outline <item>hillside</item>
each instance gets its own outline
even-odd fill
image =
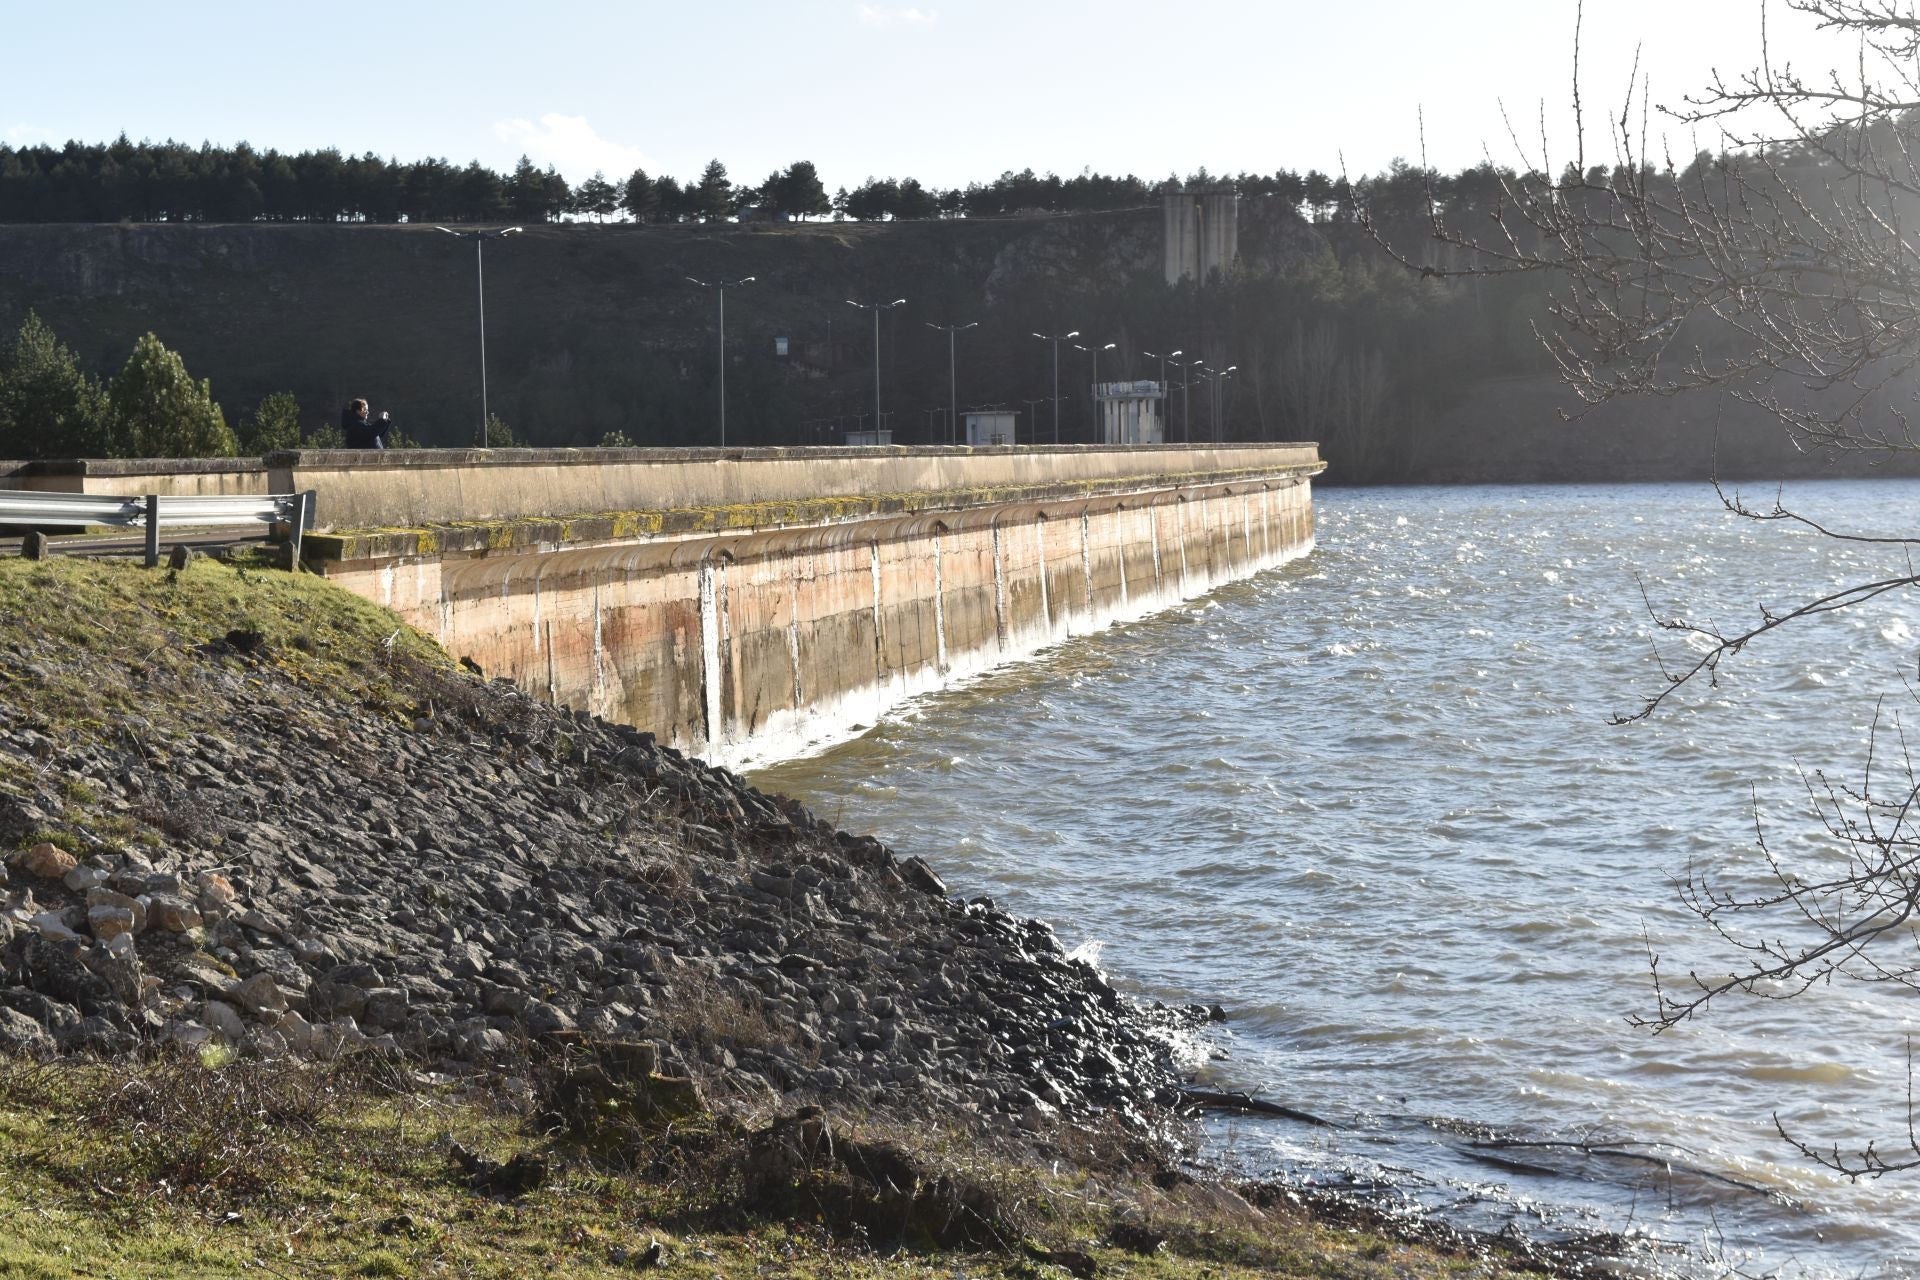
[[[873,223],[535,225],[485,249],[489,406],[533,444],[590,446],[616,430],[638,445],[716,442],[715,297],[686,279],[755,281],[727,292],[728,444],[828,442],[865,419],[874,399],[873,318],[846,302],[909,299],[881,316],[881,393],[898,443],[945,442],[948,341],[928,324],[980,322],[956,340],[960,406],[997,403],[1051,434],[1052,347],[1031,334],[1076,329],[1102,347],[1101,378],[1157,378],[1162,370],[1142,353],[1175,348],[1239,366],[1220,407],[1228,437],[1320,440],[1332,483],[1677,479],[1881,473],[1876,458],[1803,456],[1771,420],[1741,405],[1685,397],[1614,404],[1569,426],[1560,413],[1580,407],[1554,386],[1531,336],[1539,283],[1529,278],[1442,290],[1370,262],[1351,234],[1305,223],[1288,205],[1252,199],[1242,204],[1242,272],[1222,288],[1163,287],[1158,209],[1080,215]],[[480,417],[473,246],[426,226],[262,223],[0,226],[0,335],[34,308],[97,374],[115,371],[140,333],[155,330],[236,419],[274,390],[296,393],[309,431],[334,421],[347,398],[363,394],[423,444],[470,444]],[[1089,356],[1061,347],[1062,440],[1090,439]],[[1175,439],[1188,405],[1201,433],[1211,415],[1211,384],[1174,396]],[[1904,384],[1883,401],[1898,408],[1911,393]]]
[[[946,344],[921,323],[976,320],[984,308],[1052,288],[1069,300],[1094,289],[1121,290],[1159,271],[1158,212],[1076,217],[888,224],[539,225],[485,248],[490,406],[544,444],[592,443],[616,428],[642,443],[710,442],[714,413],[715,298],[684,278],[757,280],[728,294],[729,421],[735,443],[793,441],[793,413],[871,408],[872,321],[845,301],[911,299],[884,319],[883,372],[894,405],[913,410],[946,400]],[[363,394],[430,443],[464,443],[479,414],[474,248],[428,226],[237,225],[32,226],[0,228],[0,325],[36,308],[95,370],[112,371],[140,332],[156,329],[233,413],[276,389],[294,390],[314,424],[329,420],[348,397]],[[1018,368],[1037,381],[1045,350],[1022,332],[967,335],[969,370]],[[775,336],[789,337],[795,353],[783,362],[773,352]]]

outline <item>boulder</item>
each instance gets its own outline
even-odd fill
[[[29,922],[43,937],[53,941],[66,941],[77,940],[82,936],[68,926],[59,912],[48,910],[34,915]]]
[[[233,1006],[220,1001],[208,1000],[204,1004],[203,1019],[206,1025],[228,1041],[238,1042],[246,1035],[246,1025],[240,1014]]]
[[[54,1050],[55,1042],[44,1026],[33,1018],[15,1009],[0,1006],[0,1053],[41,1056]]]
[[[107,904],[88,907],[88,929],[96,939],[105,942],[120,936],[130,934],[136,930],[135,913],[131,908]]]
[[[201,910],[207,910],[232,903],[237,896],[235,889],[225,876],[209,871],[203,871],[194,878]]]
[[[97,907],[115,907],[127,909],[132,915],[131,932],[138,934],[147,927],[147,904],[139,898],[121,893],[109,888],[102,886],[89,889],[86,894],[86,902],[90,910]]]
[[[174,933],[185,933],[202,925],[204,921],[199,909],[183,897],[172,893],[153,893],[148,906],[148,918],[157,928]]]
[[[49,842],[41,842],[28,850],[19,860],[20,867],[31,875],[48,880],[60,880],[79,865],[73,855]]]
[[[262,972],[235,986],[231,994],[244,1008],[255,1015],[285,1012],[288,1007],[288,1002],[270,974]]]
[[[106,882],[109,878],[110,873],[101,868],[86,866],[75,866],[60,878],[67,889],[76,892],[84,893]]]

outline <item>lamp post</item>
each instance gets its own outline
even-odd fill
[[[1193,359],[1184,362],[1168,360],[1177,367],[1183,368],[1183,438],[1182,442],[1190,445],[1192,441],[1190,390],[1195,375],[1191,371],[1196,368],[1204,368],[1204,362],[1198,359]]]
[[[737,280],[708,282],[689,277],[684,278],[697,287],[714,289],[718,295],[719,419],[718,446],[725,448],[726,400],[725,381],[726,359],[724,314],[724,295],[727,288],[740,286],[754,281],[757,277],[749,276]]]
[[[487,448],[488,401],[487,397],[484,299],[483,244],[488,239],[497,239],[523,231],[522,227],[517,226],[491,231],[477,230],[459,231],[443,226],[436,228],[453,236],[474,240],[476,248],[476,274],[479,322],[479,338],[482,410],[478,447]]]
[[[1114,349],[1117,344],[1111,342],[1100,346],[1085,346],[1073,343],[1074,349],[1090,353],[1092,362],[1091,367],[1090,418],[1092,425],[1093,443],[1098,443],[1101,434],[1098,413],[1098,356],[1101,351]]]
[[[882,422],[880,410],[880,313],[906,303],[905,297],[884,303],[863,303],[848,299],[848,304],[860,309],[873,311],[874,320],[874,414],[876,426],[876,432],[881,429]]]
[[[1170,402],[1170,389],[1166,375],[1167,364],[1169,359],[1183,355],[1183,350],[1178,349],[1162,355],[1150,352],[1142,352],[1147,358],[1159,360],[1161,373],[1160,382],[1162,397],[1163,415],[1166,407]],[[1164,442],[1167,433],[1163,423],[1162,437]]]
[[[1029,431],[1030,437],[1037,437],[1037,404],[1049,402],[1047,396],[1029,399],[1024,399],[1020,402],[1028,406],[1029,424]]]
[[[955,339],[957,332],[976,327],[978,322],[973,322],[963,325],[941,325],[926,321],[927,327],[946,332],[949,337],[950,379],[949,430],[949,444],[957,443],[957,418],[955,414],[957,407],[957,379],[955,359]]]
[[[1214,442],[1218,442],[1221,435],[1219,396],[1220,383],[1237,371],[1237,365],[1218,371],[1209,371],[1201,375],[1208,380],[1210,391],[1210,439]]]
[[[1072,331],[1064,334],[1046,335],[1035,332],[1032,336],[1051,343],[1053,347],[1053,443],[1057,445],[1060,439],[1059,426],[1059,401],[1058,384],[1059,362],[1059,343],[1080,336],[1079,331]]]

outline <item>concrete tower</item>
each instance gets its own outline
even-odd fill
[[[1239,195],[1229,187],[1197,189],[1182,188],[1163,194],[1163,237],[1165,282],[1171,285],[1189,277],[1204,281],[1212,271],[1225,269],[1237,259],[1237,210]]]

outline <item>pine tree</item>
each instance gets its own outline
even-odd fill
[[[298,402],[292,392],[275,392],[263,398],[250,418],[243,420],[238,431],[240,450],[243,454],[261,456],[277,450],[298,449],[301,443]]]
[[[0,456],[26,458],[102,456],[107,450],[106,424],[108,419],[107,399],[97,380],[81,369],[74,355],[33,311],[28,312],[9,355],[0,364]]]
[[[733,210],[732,186],[724,165],[716,158],[707,165],[694,192],[694,212],[704,221],[724,220]]]
[[[132,456],[154,458],[215,457],[234,456],[239,446],[217,403],[212,400],[208,380],[193,381],[177,353],[166,348],[154,334],[148,332],[137,341],[126,363],[110,383],[107,394],[116,448]]]
[[[643,169],[636,169],[626,181],[620,206],[637,222],[645,222],[653,220],[659,205],[659,194],[656,185]]]
[[[605,177],[603,172],[596,171],[594,175],[580,186],[574,194],[573,207],[575,212],[591,215],[598,221],[603,221],[620,207],[620,193]]]

